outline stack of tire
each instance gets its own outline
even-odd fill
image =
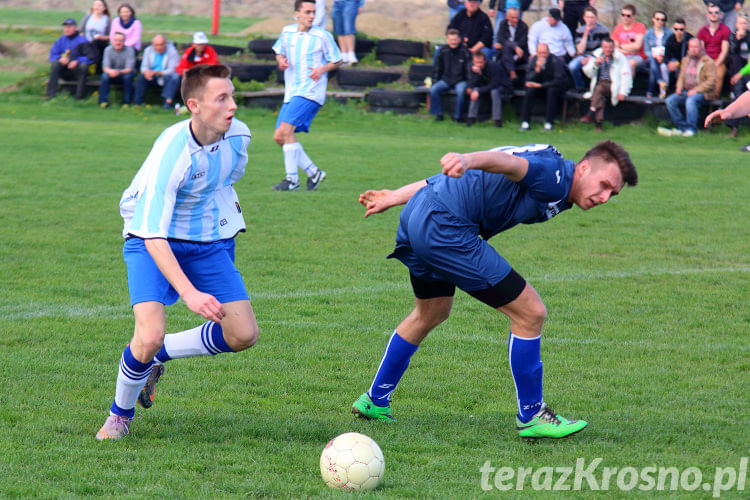
[[[232,78],[236,77],[242,82],[256,81],[261,82],[266,82],[271,76],[278,66],[274,64],[253,64],[231,63],[227,65],[232,69]]]
[[[253,53],[256,58],[264,60],[275,60],[275,54],[272,49],[272,47],[276,41],[276,39],[254,39],[249,42],[248,45],[249,50]]]
[[[409,68],[408,77],[409,83],[415,87],[421,87],[425,85],[425,79],[432,76],[433,68],[432,64],[417,63],[413,63]]]
[[[400,72],[373,70],[369,70],[349,68],[340,68],[337,72],[337,79],[339,87],[350,90],[362,90],[369,87],[374,87],[381,83],[391,83],[399,80],[402,76]]]
[[[428,47],[426,43],[394,39],[382,39],[377,42],[376,51],[376,58],[387,65],[398,65],[412,57],[422,59],[426,56]]]

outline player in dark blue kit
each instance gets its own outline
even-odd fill
[[[361,418],[391,420],[390,397],[407,368],[411,357],[432,329],[449,317],[456,286],[508,316],[511,320],[508,353],[518,401],[517,429],[524,438],[561,438],[582,430],[587,424],[582,420],[568,420],[552,411],[544,402],[542,396],[541,329],[546,316],[546,309],[537,292],[486,242],[489,238],[518,224],[543,222],[577,204],[583,211],[606,202],[626,185],[637,185],[637,172],[626,150],[614,141],[603,141],[588,151],[578,163],[564,159],[558,150],[548,144],[497,148],[492,150],[465,154],[448,153],[441,159],[442,173],[395,190],[368,191],[360,195],[360,201],[366,208],[365,217],[405,203],[400,219],[395,250],[389,257],[397,258],[408,267],[416,301],[415,309],[403,320],[390,337],[371,387],[352,405],[352,412]]]

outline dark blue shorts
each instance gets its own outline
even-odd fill
[[[169,241],[170,246],[178,262],[190,281],[199,291],[213,295],[220,303],[224,303],[249,299],[242,277],[234,265],[234,238],[207,243],[179,241]],[[154,301],[167,305],[175,303],[180,296],[163,275],[147,250],[143,238],[132,237],[126,240],[123,249],[123,256],[127,267],[129,292],[131,300],[131,306],[141,302]]]
[[[401,214],[394,252],[387,257],[399,259],[413,274],[424,281],[449,282],[467,292],[483,290],[495,286],[509,274],[512,267],[497,251],[478,235],[478,226],[451,213],[437,200],[431,194],[431,188],[427,186],[416,193],[405,206]]]
[[[279,113],[276,124],[276,129],[280,126],[282,122],[288,123],[296,127],[295,132],[308,132],[312,121],[316,115],[321,106],[316,102],[300,96],[296,96],[291,98],[289,102],[283,104]]]

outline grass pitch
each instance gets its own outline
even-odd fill
[[[561,442],[521,442],[514,429],[515,398],[507,360],[507,319],[458,291],[452,317],[424,342],[393,398],[395,425],[358,421],[349,414],[350,403],[369,386],[388,335],[414,303],[405,267],[384,257],[391,250],[400,209],[364,220],[356,195],[368,188],[395,187],[436,173],[442,153],[532,142],[549,142],[576,160],[602,136],[578,126],[521,134],[510,121],[504,129],[436,124],[422,117],[369,114],[358,108],[327,103],[302,141],[308,153],[329,175],[318,192],[275,193],[269,187],[283,178],[282,155],[272,139],[275,113],[241,108],[237,114],[253,131],[247,173],[237,186],[249,230],[237,238],[237,263],[251,295],[261,331],[259,344],[245,353],[169,362],[152,410],[138,409],[131,436],[114,444],[93,439],[112,400],[118,360],[132,333],[117,202],[159,133],[178,118],[157,110],[99,110],[93,101],[76,104],[64,98],[42,105],[37,96],[0,96],[0,361],[0,497],[349,497],[328,489],[319,478],[318,457],[327,440],[346,431],[362,432],[377,440],[387,460],[385,480],[372,497],[468,498],[482,496],[593,498],[625,496],[612,479],[607,491],[594,491],[584,480],[581,491],[534,491],[528,477],[523,490],[499,491],[490,475],[490,491],[482,490],[480,467],[575,467],[577,459],[603,459],[595,475],[600,488],[602,468],[697,467],[709,487],[716,467],[738,467],[750,447],[749,400],[750,262],[746,210],[750,188],[747,159],[723,133],[702,133],[694,138],[657,138],[650,124],[605,129],[605,135],[626,145],[639,169],[640,184],[587,214],[575,208],[546,223],[515,228],[490,241],[538,289],[550,312],[542,343],[546,401],[564,416],[589,420],[585,431]],[[168,309],[168,331],[179,331],[201,322],[180,303]],[[672,496],[711,496],[699,483],[695,492],[680,487]],[[747,497],[735,487],[722,498]],[[634,487],[630,494],[655,495]]]

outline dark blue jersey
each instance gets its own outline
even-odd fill
[[[477,231],[485,240],[520,223],[532,223],[543,222],[572,206],[568,199],[574,171],[574,162],[564,159],[558,150],[548,145],[529,145],[520,147],[502,147],[494,149],[525,158],[529,163],[526,176],[520,182],[513,182],[503,175],[479,170],[469,170],[459,179],[440,174],[427,179],[428,185],[425,189],[432,191],[431,195],[455,215],[477,226]]]

